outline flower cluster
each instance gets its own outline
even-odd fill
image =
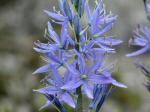
[[[33,74],[40,74],[45,72],[49,73],[47,74],[42,81],[44,82],[45,86],[42,88],[35,90],[34,91],[39,93],[45,95],[48,101],[42,108],[44,108],[52,104],[53,104],[62,112],[66,112],[66,110],[63,106],[62,102],[66,103],[73,108],[79,108],[79,102],[81,105],[82,100],[80,96],[84,93],[91,101],[90,108],[95,110],[98,112],[101,108],[105,100],[111,91],[113,86],[117,86],[119,87],[126,88],[126,85],[116,81],[112,76],[111,70],[113,65],[106,67],[103,63],[107,53],[115,53],[116,51],[111,47],[118,45],[122,43],[122,40],[116,39],[112,36],[107,36],[106,34],[112,27],[116,19],[116,16],[114,16],[110,13],[106,14],[106,12],[103,6],[103,1],[99,0],[99,2],[96,2],[94,10],[92,11],[87,0],[72,0],[69,2],[66,0],[59,0],[60,11],[56,11],[52,12],[45,10],[45,13],[50,17],[50,21],[48,22],[45,36],[48,42],[47,43],[43,43],[39,41],[35,42],[36,47],[33,49],[37,52],[43,55],[44,58],[47,62],[47,64],[37,69]],[[85,28],[81,23],[81,20],[84,14],[86,11],[87,20],[87,24]],[[59,35],[54,29],[53,24],[57,24],[61,27],[61,31]],[[81,112],[81,109],[77,110],[77,112]]]

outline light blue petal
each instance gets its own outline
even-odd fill
[[[64,63],[69,71],[73,74],[78,75],[79,73],[76,69],[76,67],[75,69],[73,65],[72,67],[72,64],[67,63],[69,62],[64,62]]]
[[[119,44],[123,43],[123,41],[118,39],[115,39],[111,37],[105,37],[107,38],[99,37],[101,38],[97,38],[97,41],[103,44],[111,46],[119,45]]]
[[[38,74],[50,71],[50,65],[49,64],[44,66],[43,66],[37,69],[37,70],[32,73],[34,74]]]
[[[68,24],[69,23],[65,22],[62,24],[61,35],[61,42],[62,46],[64,46],[66,42],[68,33]]]
[[[148,45],[143,48],[139,50],[132,53],[125,55],[128,57],[137,56],[142,54],[146,52],[150,49],[149,45]]]
[[[91,74],[91,76],[89,76],[88,80],[95,84],[110,84],[111,83],[113,79],[108,77],[102,76],[104,75],[99,75]]]
[[[103,34],[107,32],[112,28],[113,24],[114,23],[110,23],[108,24],[103,28],[100,30],[101,31],[96,34],[94,34],[98,37],[102,36]]]
[[[105,55],[103,54],[100,55],[102,56],[96,56],[96,60],[95,58],[96,61],[97,62],[93,63],[90,70],[94,71],[93,72],[99,69],[101,66],[103,62],[104,58]]]
[[[50,106],[51,105],[53,104],[49,101],[48,101],[39,109],[40,111]]]
[[[55,66],[53,65],[51,65],[51,69],[53,78],[57,83],[61,85],[63,82],[62,77],[59,75],[57,70]]]
[[[91,19],[91,12],[90,7],[88,2],[86,0],[85,7],[86,12],[88,19],[89,22]]]
[[[75,103],[73,99],[68,93],[64,93],[61,97],[62,100],[67,104],[73,108],[75,108]]]
[[[46,10],[43,11],[50,17],[56,20],[61,21],[65,21],[66,19],[67,18],[62,15],[51,12],[50,12]]]
[[[46,54],[44,53],[48,53],[52,51],[52,50],[49,49],[47,50],[42,49],[38,48],[33,48],[36,52]]]
[[[86,95],[91,99],[93,99],[93,93],[92,89],[88,83],[89,82],[84,82],[83,87],[83,89]]]
[[[48,87],[42,88],[35,90],[32,91],[37,92],[41,94],[45,94],[48,93],[46,94],[56,95],[54,94],[58,93],[59,90],[55,87],[51,86]]]
[[[127,86],[122,83],[118,82],[115,80],[113,80],[112,84],[118,87],[125,88],[127,88]]]
[[[51,38],[58,44],[60,44],[59,36],[58,35],[52,28],[52,26],[50,22],[48,22],[48,31]]]
[[[83,84],[82,80],[80,79],[72,79],[74,80],[70,81],[63,86],[62,85],[61,89],[72,90],[76,89],[77,88]]]

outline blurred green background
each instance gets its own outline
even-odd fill
[[[32,75],[32,73],[35,69],[44,64],[39,55],[33,51],[33,42],[37,40],[43,40],[44,29],[46,25],[48,18],[43,12],[43,9],[47,9],[52,10],[54,4],[57,8],[57,0],[0,0],[0,112],[38,112],[40,107],[44,104],[45,99],[43,96],[33,93],[32,90],[40,87],[40,77]],[[128,87],[128,89],[121,89],[117,88],[109,98],[103,108],[103,112],[150,112],[150,94],[142,84],[147,82],[147,80],[141,73],[133,64],[134,59],[130,59],[125,57],[126,53],[133,51],[133,49],[129,49],[127,40],[132,37],[133,31],[136,28],[137,24],[146,25],[147,21],[145,15],[145,13],[142,0],[104,0],[107,9],[112,11],[114,14],[118,15],[118,20],[115,25],[113,31],[116,35],[124,40],[124,42],[121,47],[118,47],[118,54],[110,57],[110,60],[118,60],[116,67],[117,73],[113,76],[125,83]],[[141,60],[148,66],[150,67],[150,59],[148,59],[149,55],[140,56]],[[49,108],[40,112],[53,112],[54,108],[50,106]],[[93,0],[88,1],[93,2]]]

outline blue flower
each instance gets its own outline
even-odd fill
[[[134,35],[133,38],[130,39],[129,42],[130,45],[139,46],[143,48],[139,50],[132,53],[127,54],[126,56],[130,57],[135,56],[141,55],[142,54],[146,52],[149,52],[150,50],[150,30],[149,32],[150,28],[150,23],[148,26],[143,29],[141,27],[139,30],[139,28],[136,30]]]
[[[77,52],[77,54],[79,58],[79,62],[78,62],[80,66],[80,69],[73,72],[72,73],[72,77],[73,77],[71,81],[70,81],[62,87],[61,88],[63,89],[70,90],[78,88],[80,86],[82,86],[83,90],[88,97],[92,99],[93,99],[93,86],[90,85],[93,84],[91,85],[96,84],[112,84],[116,86],[126,88],[126,86],[125,85],[118,82],[111,77],[111,73],[105,70],[108,70],[106,69],[105,69],[101,72],[98,71],[98,69],[100,69],[102,65],[102,62],[104,58],[104,55],[103,55],[99,57],[97,55],[96,61],[95,59],[96,63],[93,63],[89,68],[87,65],[83,57],[80,53]]]
[[[92,42],[93,40],[95,44],[107,51],[114,51],[116,50],[109,47],[113,46],[118,45],[122,43],[122,41],[118,39],[113,38],[113,36],[106,36],[105,34],[110,30],[111,30],[112,27],[117,17],[116,16],[112,16],[112,14],[105,15],[105,11],[103,7],[103,1],[101,0],[100,1],[96,6],[94,9],[93,13],[92,14],[88,3],[87,1],[85,5],[86,13],[88,18],[88,22],[90,29],[91,36]]]
[[[67,71],[63,79],[60,74],[57,72],[57,68],[55,66],[51,65],[50,66],[52,73],[50,76],[51,77],[50,79],[48,78],[44,79],[48,82],[46,85],[46,87],[38,89],[39,90],[34,90],[34,91],[44,95],[47,94],[55,96],[58,100],[59,98],[59,101],[62,101],[66,103],[72,107],[75,108],[75,103],[71,95],[73,91],[67,91],[63,89],[61,89],[61,87],[71,80],[72,76],[71,76],[70,72]],[[47,105],[50,104],[48,105],[52,104],[48,101],[49,102],[45,104]]]
[[[74,45],[74,42],[70,36],[68,32],[68,25],[67,21],[66,21],[62,23],[61,35],[59,36],[54,30],[50,22],[48,22],[48,31],[47,36],[51,38],[48,38],[50,42],[51,43],[44,44],[39,42],[34,44],[36,45],[36,46],[40,48],[33,48],[37,51],[43,53],[49,52],[61,49],[64,50],[68,49],[69,44]]]

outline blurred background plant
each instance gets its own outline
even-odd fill
[[[38,111],[41,106],[45,101],[44,97],[37,94],[33,94],[32,89],[40,87],[39,83],[40,77],[36,77],[31,74],[38,67],[45,64],[41,62],[39,58],[33,50],[33,43],[35,40],[42,39],[44,33],[44,29],[47,23],[47,16],[43,13],[43,9],[47,9],[51,10],[55,4],[57,7],[57,2],[53,0],[0,0],[0,112],[34,112]],[[125,54],[129,51],[127,45],[127,41],[132,35],[133,29],[139,24],[143,25],[147,24],[147,21],[142,0],[104,0],[105,3],[108,10],[112,10],[114,14],[118,15],[118,20],[114,27],[113,32],[117,32],[117,36],[120,37],[125,41],[122,47],[118,47],[119,55],[111,56],[108,61],[112,61],[114,56],[118,61],[117,66],[119,71],[113,75],[120,80],[122,79],[128,86],[128,89],[125,90],[121,89],[116,89],[115,91],[108,100],[102,111],[105,112],[150,112],[150,95],[148,91],[143,87],[142,83],[148,80],[143,76],[141,74],[132,63],[132,59],[125,58]],[[148,54],[143,56],[142,62],[149,66],[150,66],[150,63],[148,59]],[[49,107],[48,109],[40,111],[43,112],[47,112],[54,107]],[[57,111],[53,108],[54,112]],[[90,1],[92,4],[92,0]]]

